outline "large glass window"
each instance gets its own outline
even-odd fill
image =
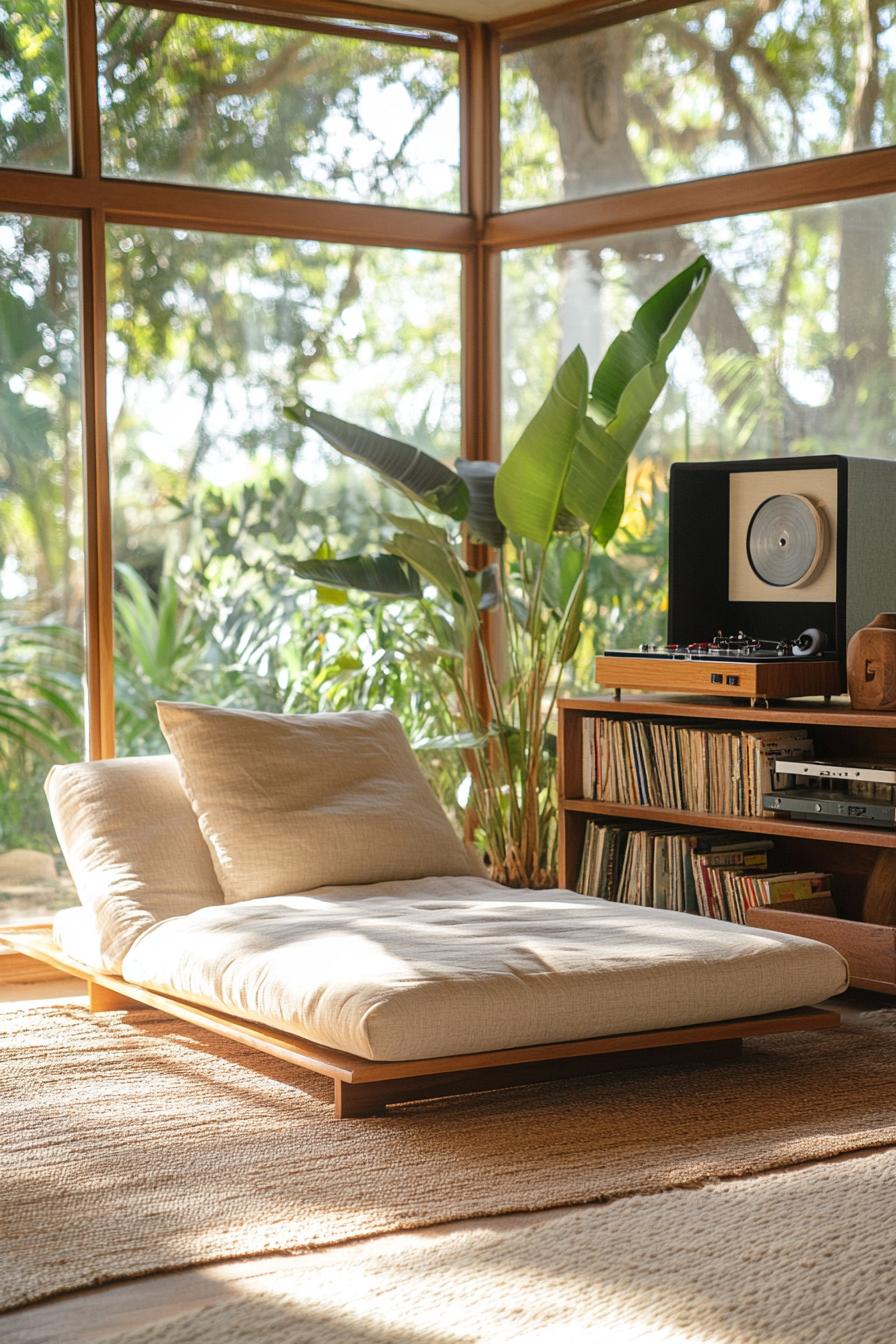
[[[0,166],[67,172],[70,168],[66,79],[65,4],[62,0],[0,0]]]
[[[309,556],[323,546],[336,555],[377,543],[381,510],[402,508],[400,497],[387,496],[370,473],[352,465],[281,414],[300,394],[322,409],[407,438],[450,461],[460,452],[460,259],[438,254],[115,226],[109,230],[110,359],[109,392],[114,480],[118,740],[120,753],[155,749],[160,742],[153,703],[156,698],[199,698],[267,708],[320,708],[323,682],[335,674],[360,678],[395,672],[395,648],[377,647],[374,610],[335,599],[324,606],[290,575],[281,555]],[[388,703],[391,694],[366,688],[374,700]]]
[[[307,31],[141,8],[100,0],[98,15],[104,170],[112,175],[297,195],[451,210],[460,209],[458,61],[457,51],[342,35],[335,31]]]
[[[789,0],[785,4],[756,0],[736,0],[723,6],[713,2],[685,6],[519,50],[506,51],[502,63],[502,200],[513,207],[583,197],[893,144],[896,135],[896,34],[893,4],[867,6],[863,0]]]
[[[72,890],[64,872],[43,791],[44,779],[52,763],[80,758],[84,750],[82,671],[83,582],[77,237],[73,221],[0,214],[0,924],[72,903]]]
[[[428,742],[443,773],[463,765],[437,759],[452,725],[434,690],[430,663],[440,618],[298,581],[288,559],[379,549],[385,515],[411,505],[282,414],[294,398],[410,440],[450,462],[461,450],[461,256],[346,241],[343,202],[460,212],[463,36],[380,21],[186,0],[0,0],[0,179],[6,178],[0,238],[0,921],[47,910],[71,898],[41,791],[48,766],[83,754],[83,544],[78,303],[94,313],[99,293],[78,294],[77,223],[30,213],[67,208],[105,231],[108,350],[85,352],[99,368],[106,353],[112,478],[116,730],[119,755],[162,750],[153,701],[188,697],[281,710],[378,704],[395,707],[416,742]],[[506,448],[541,402],[560,357],[579,341],[593,362],[647,294],[702,249],[716,272],[691,329],[675,351],[669,387],[630,467],[627,513],[609,552],[593,559],[602,608],[588,608],[576,679],[589,686],[594,645],[655,638],[664,621],[667,469],[674,459],[835,452],[896,456],[893,395],[896,194],[692,223],[605,239],[513,250],[503,255],[503,429]],[[896,144],[896,0],[694,0],[677,8],[618,5],[587,19],[559,15],[543,41],[505,36],[501,56],[502,204],[511,210],[824,158],[833,196],[845,190],[846,155]],[[91,126],[69,127],[66,14],[78,18],[77,42],[89,40],[95,11],[102,175],[92,178]],[[292,240],[232,234],[232,191],[278,195]],[[479,223],[421,214],[404,218],[402,239],[472,251]],[[165,229],[139,223],[143,189],[121,194],[127,180],[167,183]],[[384,208],[361,236],[388,240],[395,213]],[[520,239],[542,237],[541,225],[519,218]],[[85,145],[84,164],[74,165],[69,142]],[[561,210],[566,237],[582,215]],[[492,353],[465,351],[471,369]],[[343,242],[301,240],[306,229]],[[102,494],[86,503],[105,521]],[[91,112],[92,90],[71,104]],[[471,105],[464,126],[482,123]]]
[[[896,413],[893,372],[896,338],[896,196],[724,219],[575,245],[514,251],[504,261],[504,434],[507,448],[546,393],[558,358],[580,342],[593,365],[617,330],[629,323],[637,305],[700,250],[707,253],[716,269],[691,328],[672,357],[670,382],[629,467],[630,499],[622,527],[608,557],[601,557],[601,592],[612,596],[604,610],[593,613],[598,643],[609,636],[629,647],[662,634],[666,585],[665,503],[669,464],[675,460],[833,453],[896,457]],[[587,650],[583,653],[582,678],[588,685]]]

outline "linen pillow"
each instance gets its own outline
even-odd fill
[[[180,768],[182,781],[212,854],[217,875],[227,902],[307,891],[325,885],[353,885],[421,877],[470,874],[470,860],[420,770],[398,720],[388,712],[351,711],[302,715],[279,715],[159,701],[157,708],[163,732]]]
[[[52,768],[44,785],[60,844],[82,904],[94,913],[105,969],[115,970],[138,936],[157,921],[190,913],[207,905],[223,904],[223,896],[205,843],[188,800],[181,787],[176,763],[170,755],[62,765]]]

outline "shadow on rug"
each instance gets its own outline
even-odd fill
[[[3,1309],[90,1284],[243,1255],[330,1245],[378,1233],[500,1213],[575,1205],[759,1172],[854,1150],[896,1144],[896,1012],[869,1013],[843,1031],[751,1040],[739,1062],[603,1074],[597,1078],[402,1106],[383,1118],[335,1122],[327,1081],[151,1011],[92,1015],[70,1005],[9,1013],[0,1026],[3,1132],[0,1201],[0,1305]]]

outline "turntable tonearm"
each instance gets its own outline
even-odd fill
[[[879,611],[896,607],[896,548],[892,547],[890,518],[896,501],[896,462],[827,456],[752,462],[674,464],[671,470],[669,513],[669,601],[667,638],[632,650],[607,651],[596,658],[597,682],[610,688],[676,691],[767,700],[806,695],[833,695],[845,690],[845,651],[849,636]]]

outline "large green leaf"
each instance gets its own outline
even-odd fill
[[[667,381],[666,360],[682,334],[704,292],[712,267],[702,256],[649,299],[637,313],[631,330],[616,338],[594,376],[590,406],[610,421],[604,427],[586,417],[579,431],[563,497],[563,506],[586,523],[597,540],[605,546],[617,529],[625,502],[625,467],[630,454],[650,420],[651,411]]]
[[[563,497],[565,507],[586,523],[590,530],[594,531],[617,482],[624,470],[630,450],[619,444],[606,430],[587,417],[581,425],[572,458]]]
[[[458,474],[466,485],[469,493],[469,505],[466,521],[474,538],[497,548],[503,545],[505,538],[505,530],[497,514],[495,506],[495,480],[499,467],[498,463],[486,461],[466,461],[457,458],[455,465]]]
[[[279,557],[295,574],[316,584],[341,589],[354,589],[384,598],[421,597],[421,585],[416,571],[399,557],[391,554],[379,555],[357,555],[335,559],[313,558],[301,561],[285,555]]]
[[[623,394],[633,379],[645,365],[657,363],[663,365],[685,329],[702,297],[712,269],[707,257],[701,255],[697,260],[676,275],[644,303],[635,316],[631,329],[618,335],[611,344],[595,373],[591,390],[591,406],[607,426],[618,412]]]
[[[319,584],[316,587],[316,597],[318,602],[325,605],[343,605],[348,601],[346,590]],[[330,560],[335,558],[331,547],[328,541],[324,540],[313,553],[313,559]]]
[[[627,469],[624,468],[617,480],[600,516],[592,530],[595,537],[599,544],[605,547],[614,536],[623,515],[625,504],[627,476]]]
[[[443,532],[443,542],[428,540],[412,535],[407,531],[395,535],[385,546],[389,553],[407,562],[424,579],[435,585],[443,594],[460,607],[464,605],[464,597],[460,590],[461,577],[451,559],[448,540]]]
[[[447,536],[444,528],[429,523],[419,518],[384,511],[381,516],[393,526],[398,532],[406,532],[419,539],[447,545]]]
[[[565,484],[578,433],[586,414],[588,374],[587,362],[581,348],[577,346],[558,371],[546,400],[530,422],[498,472],[495,481],[495,503],[498,517],[512,534],[530,539],[543,546],[549,541],[561,510]]]
[[[283,409],[286,416],[302,426],[314,429],[328,443],[339,451],[371,468],[410,497],[459,521],[466,517],[469,505],[468,489],[457,474],[444,464],[412,445],[387,437],[314,409],[303,399],[293,407]]]
[[[566,663],[572,658],[580,642],[584,604],[588,585],[582,581],[574,591],[575,595],[572,604],[565,613],[565,628],[557,653],[557,658],[560,663]]]

